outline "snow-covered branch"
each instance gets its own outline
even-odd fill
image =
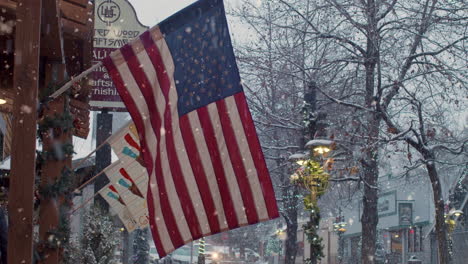
[[[362,179],[359,177],[344,177],[340,178],[330,178],[329,181],[336,182],[353,181],[359,181]]]
[[[300,130],[304,129],[302,127],[294,126],[288,126],[279,124],[269,123],[258,120],[254,120],[254,122],[268,127],[274,127],[284,129],[296,130]]]
[[[286,150],[295,149],[299,149],[302,147],[298,146],[267,146],[263,145],[262,147],[267,149],[278,150]]]
[[[424,52],[416,54],[414,54],[408,57],[408,59],[413,59],[418,57],[427,56],[435,56],[449,49],[454,46],[458,43],[464,40],[468,39],[468,35],[457,40],[442,48],[436,51],[428,52]]]
[[[422,40],[426,33],[429,27],[433,12],[435,8],[437,1],[433,1],[429,8],[429,1],[426,1],[417,34],[415,34],[409,52],[409,56],[405,60],[399,74],[398,78],[395,82],[391,89],[384,97],[381,102],[383,108],[386,109],[389,105],[393,98],[398,92],[400,85],[402,81],[406,76],[413,62],[416,57],[412,57],[416,54],[417,49],[421,44]]]
[[[285,5],[302,18],[303,18],[306,23],[314,30],[316,35],[321,38],[329,38],[337,40],[346,43],[350,45],[354,48],[356,49],[363,55],[365,54],[365,50],[356,43],[346,38],[331,34],[323,33],[306,17],[298,10],[289,3],[283,0],[278,0]],[[353,20],[349,14],[348,14],[338,5],[337,9],[341,12],[344,12],[344,14],[347,19],[351,19],[350,22],[354,23],[362,29],[364,25],[358,23]]]
[[[466,140],[459,145],[460,146],[453,147],[449,147],[445,145],[440,144],[436,145],[430,147],[430,149],[435,150],[444,150],[456,155],[457,155],[461,154],[465,152],[468,144],[468,139],[464,139]],[[464,154],[467,155],[467,153]]]
[[[360,105],[355,104],[350,102],[347,102],[337,99],[330,95],[318,86],[317,85],[317,90],[327,98],[333,102],[339,105],[347,106],[350,107],[365,111],[369,112],[373,112],[374,111],[367,108]]]

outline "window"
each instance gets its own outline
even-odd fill
[[[423,239],[422,226],[415,226],[417,227],[412,227],[408,229],[407,228],[408,244],[408,252],[418,252],[422,251],[423,247]]]
[[[408,245],[408,252],[415,252],[415,246],[416,234],[415,228],[409,228],[407,229]]]
[[[394,231],[390,232],[391,240],[391,252],[394,253],[402,253],[403,246],[402,239],[402,233],[399,229],[398,231]]]

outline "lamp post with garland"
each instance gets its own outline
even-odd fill
[[[206,239],[202,238],[199,240],[198,257],[198,264],[205,264],[205,240]]]
[[[319,237],[318,232],[320,217],[320,210],[317,204],[318,199],[324,194],[328,186],[329,180],[329,175],[322,166],[323,161],[328,155],[334,145],[333,141],[321,139],[312,139],[304,146],[310,150],[310,154],[299,153],[291,155],[289,160],[296,163],[300,166],[290,178],[291,182],[309,191],[309,195],[304,197],[304,209],[310,213],[309,221],[304,226],[304,231],[310,246],[310,258],[305,262],[314,264],[324,256],[323,251],[322,238]]]
[[[318,235],[318,231],[320,219],[320,213],[317,201],[327,188],[329,175],[325,171],[322,166],[323,161],[328,155],[334,145],[333,141],[322,139],[317,139],[317,136],[324,136],[326,124],[322,122],[326,117],[325,113],[317,111],[317,83],[311,80],[307,85],[307,90],[304,91],[303,123],[304,129],[303,144],[307,139],[311,139],[305,144],[305,148],[310,151],[307,153],[299,153],[291,155],[289,160],[301,166],[291,175],[290,179],[293,184],[296,184],[309,192],[309,195],[305,196],[303,200],[305,209],[310,213],[310,219],[304,226],[304,232],[310,245],[310,258],[305,262],[315,264],[324,256],[323,251],[322,239]]]
[[[463,211],[452,209],[445,213],[444,212],[445,224],[447,225],[448,235],[448,249],[450,258],[454,257],[453,256],[453,241],[452,234],[455,229],[458,218],[462,215],[463,215]],[[449,207],[446,207],[446,211],[447,209]]]
[[[342,263],[343,257],[343,252],[344,248],[342,236],[347,230],[346,228],[347,224],[344,220],[344,216],[341,213],[341,209],[338,217],[336,217],[335,222],[333,225],[334,233],[335,231],[338,235],[338,263]]]

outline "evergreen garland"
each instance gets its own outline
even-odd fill
[[[59,249],[61,256],[67,258],[67,254],[63,255],[64,251],[70,252],[70,240],[69,212],[72,205],[73,192],[75,185],[75,175],[72,169],[64,167],[61,172],[60,176],[53,182],[48,182],[38,185],[39,202],[42,200],[55,200],[59,204],[59,222],[56,228],[48,230],[46,234],[46,239],[39,241],[36,245],[35,256],[36,260],[45,260],[46,251]],[[43,165],[50,161],[59,161],[64,160],[72,156],[74,152],[72,143],[55,141],[54,139],[58,138],[64,134],[70,132],[73,127],[73,117],[65,104],[65,111],[60,114],[56,114],[52,117],[48,116],[44,118],[44,110],[49,107],[48,103],[52,101],[49,95],[57,89],[61,85],[49,84],[46,89],[42,89],[40,95],[39,118],[37,136],[42,144],[43,138],[47,136],[53,141],[51,150],[47,151],[37,151],[37,159],[38,171],[41,171]]]
[[[68,213],[72,205],[71,198],[72,200],[73,183],[74,175],[72,171],[67,168],[65,168],[56,182],[39,187],[39,191],[40,199],[56,199],[59,197],[63,197],[59,210],[59,223],[57,228],[48,230],[47,235],[47,239],[39,241],[36,246],[36,257],[39,261],[44,259],[44,253],[48,250],[52,249],[67,248],[69,245],[70,229]]]
[[[73,129],[74,126],[73,123],[74,120],[72,115],[69,111],[65,111],[62,115],[56,114],[52,117],[45,117],[40,121],[38,131],[38,136],[39,140],[42,140],[42,137],[47,133],[53,132],[53,135],[59,135],[63,133],[66,133]]]
[[[319,226],[320,218],[320,210],[316,203],[312,203],[312,205],[309,211],[310,213],[310,217],[309,221],[303,226],[307,239],[310,244],[311,250],[311,254],[310,258],[306,260],[306,263],[316,263],[316,260],[321,260],[324,256],[323,251],[324,246],[322,244],[323,239],[318,235]],[[313,261],[311,260],[315,260],[315,262]]]
[[[73,192],[74,188],[74,183],[75,175],[73,171],[66,167],[62,171],[61,176],[55,182],[44,185],[39,188],[39,192],[41,199],[49,199],[56,198],[60,196],[68,196]]]
[[[323,250],[322,239],[318,234],[320,219],[320,210],[317,204],[317,200],[323,195],[328,185],[329,179],[328,181],[329,175],[324,170],[318,161],[314,160],[307,160],[305,164],[294,173],[291,178],[292,182],[310,191],[310,195],[304,197],[303,200],[305,209],[310,212],[310,220],[303,226],[304,232],[311,247],[311,257],[305,263],[317,263],[317,261],[324,257]]]

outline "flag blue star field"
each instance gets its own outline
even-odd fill
[[[151,230],[159,255],[162,257],[190,241],[209,235],[275,218],[279,216],[272,184],[242,87],[234,55],[222,0],[200,0],[167,19],[143,34],[139,38],[111,54],[104,63],[137,127],[143,159],[149,176],[148,192],[147,196]]]

